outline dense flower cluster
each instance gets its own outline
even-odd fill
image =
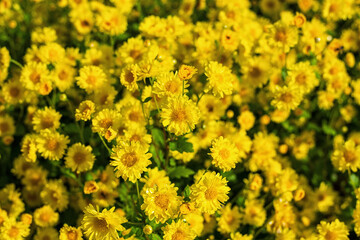
[[[82,240],[112,240],[116,239],[169,240],[216,239],[237,240],[268,239],[285,240],[344,240],[360,238],[360,107],[360,0],[185,0],[180,1],[162,0],[0,0],[0,240]]]

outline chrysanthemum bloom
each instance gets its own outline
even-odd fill
[[[11,58],[9,52],[6,47],[2,47],[0,50],[0,82],[2,82],[7,78],[8,74],[8,68],[10,64],[10,60]]]
[[[346,225],[342,222],[341,222],[337,219],[330,223],[325,222],[327,221],[321,221],[319,225],[317,227],[318,233],[319,231],[318,239],[321,240],[327,240],[331,239],[342,240],[348,240],[349,231]]]
[[[95,112],[95,105],[92,101],[88,100],[85,100],[80,103],[78,108],[76,110],[75,114],[75,118],[77,121],[84,120],[82,121],[87,121],[91,119],[91,115]]]
[[[190,227],[197,236],[201,236],[204,229],[204,218],[201,213],[197,212],[199,211],[193,211],[195,212],[187,213],[188,214],[184,215],[184,219],[190,226]],[[186,205],[189,205],[189,203],[186,203]],[[185,204],[181,205],[184,206],[184,205]],[[183,214],[182,211],[181,213]]]
[[[76,76],[77,84],[78,84],[80,88],[85,89],[87,93],[91,93],[102,85],[106,82],[107,82],[107,79],[105,74],[101,68],[96,66],[86,66],[82,68],[81,68],[79,72],[79,76],[77,78]]]
[[[126,31],[127,25],[127,19],[124,15],[120,14],[117,8],[113,7],[106,7],[101,10],[99,14],[97,14],[96,22],[99,28],[100,32],[106,33],[107,34],[113,36],[121,34]]]
[[[205,92],[210,92],[208,91],[212,90],[213,94],[218,97],[224,97],[224,95],[231,95],[233,90],[233,76],[230,69],[227,67],[222,65],[222,64],[215,61],[211,61],[205,68],[205,74],[208,78],[208,82],[206,88],[205,87]]]
[[[236,164],[237,163],[241,160],[239,152],[235,145],[228,139],[221,136],[217,139],[215,139],[210,149],[211,153],[208,154],[212,156],[213,159],[211,163],[215,166],[224,171],[229,171],[233,168],[235,168]]]
[[[121,115],[118,111],[110,109],[104,109],[96,114],[92,121],[92,130],[93,132],[97,132],[103,136],[107,135],[109,130],[114,133],[113,134],[112,138],[110,138],[110,140],[114,139],[116,137],[117,133],[116,131],[119,126],[121,117]]]
[[[321,186],[315,191],[314,196],[310,198],[313,199],[315,204],[316,204],[317,209],[322,213],[327,213],[334,205],[335,207],[336,200],[338,196],[337,197],[337,192],[334,191],[331,186],[329,186],[323,182],[319,185]]]
[[[0,233],[1,239],[8,240],[19,240],[24,239],[28,236],[30,232],[29,225],[25,224],[22,222],[21,221],[17,222],[14,218],[11,218],[9,219],[3,223],[3,225],[0,229]]]
[[[99,190],[99,186],[98,185],[95,181],[86,181],[84,187],[84,193],[86,194],[90,194],[98,191]]]
[[[13,118],[9,115],[5,114],[6,115],[0,116],[0,137],[12,135],[14,135],[15,131],[15,126]]]
[[[226,202],[229,198],[227,194],[229,193],[230,189],[227,185],[227,181],[226,178],[221,177],[219,173],[211,172],[206,172],[200,177],[199,181],[195,182],[190,188],[191,191],[190,200],[195,203],[195,207],[199,209],[200,212],[211,214],[215,213],[221,206],[222,204]]]
[[[91,146],[86,146],[80,143],[76,143],[69,147],[68,152],[65,158],[65,165],[68,169],[69,167],[74,173],[75,171],[78,173],[90,170],[92,169],[95,160],[95,156],[92,154],[92,150]]]
[[[196,235],[192,229],[190,228],[189,224],[183,221],[179,220],[176,222],[174,221],[170,224],[169,224],[162,228],[163,233],[164,231],[164,235],[163,239],[166,240],[191,240],[195,239]]]
[[[281,21],[277,21],[273,26],[274,27],[269,30],[271,30],[270,35],[270,40],[269,45],[272,46],[276,47],[284,51],[285,52],[289,52],[290,48],[296,45],[298,41],[298,29],[294,26],[287,25]]]
[[[43,109],[39,109],[35,112],[33,117],[32,122],[33,127],[36,132],[40,132],[41,130],[48,129],[55,130],[60,127],[60,122],[61,114],[54,109],[50,107],[46,107]]]
[[[160,222],[163,223],[177,214],[183,198],[177,195],[177,189],[179,189],[172,184],[170,185],[164,185],[158,186],[154,188],[148,188],[144,191],[142,191],[142,195],[144,199],[144,203],[141,205],[141,209],[145,211],[145,213],[148,217],[151,220],[155,219],[156,223]]]
[[[59,240],[81,240],[83,239],[82,236],[83,235],[80,229],[80,228],[73,227],[66,224],[64,224],[64,226],[60,229],[60,233]]]
[[[152,141],[152,136],[149,134],[147,134],[147,131],[145,127],[140,127],[128,126],[130,127],[126,130],[124,130],[124,135],[123,139],[130,142],[136,142],[140,143],[141,146],[145,148],[149,148],[149,146]],[[121,139],[117,139],[118,141]]]
[[[352,215],[353,219],[354,226],[354,230],[358,237],[359,235],[360,237],[360,202],[358,201],[357,200],[356,207],[354,210]],[[1,223],[0,225],[1,227]]]
[[[34,213],[34,221],[37,226],[42,227],[46,227],[53,226],[57,223],[59,218],[59,214],[52,209],[49,205],[46,205],[42,207],[35,210]]]
[[[126,143],[121,145],[117,145],[113,150],[114,153],[110,157],[114,160],[110,162],[110,165],[115,167],[115,173],[117,177],[121,176],[124,180],[128,180],[135,183],[137,179],[141,178],[141,174],[145,171],[147,171],[147,168],[151,163],[150,159],[152,155],[151,153],[147,153],[148,149],[141,147],[140,143],[132,142],[130,144]]]
[[[61,180],[49,180],[49,181],[45,186],[41,192],[40,195],[43,202],[53,208],[54,210],[63,211],[67,208],[69,202],[68,198],[68,194],[67,190]]]
[[[197,69],[195,67],[186,65],[181,65],[178,72],[178,75],[181,80],[188,80],[192,78],[194,74],[198,73],[197,72]]]
[[[114,205],[116,201],[115,199],[119,196],[118,193],[119,192],[115,189],[100,182],[98,184],[99,189],[95,192],[92,195],[92,199],[94,204],[99,206],[100,207],[107,207],[114,206]]]
[[[164,97],[165,96],[170,97],[179,96],[187,92],[187,89],[186,89],[189,85],[186,80],[181,80],[177,74],[178,73],[166,72],[161,74],[156,78],[156,80],[153,86],[153,92],[160,97]]]
[[[225,111],[228,106],[221,101],[222,100],[210,94],[206,94],[201,97],[201,98],[198,103],[198,106],[201,113],[201,118],[206,121],[217,120],[221,118],[225,113]]]
[[[34,240],[58,240],[59,238],[58,230],[56,228],[52,227],[46,227],[42,228],[37,228],[36,233],[34,237]]]
[[[20,104],[27,100],[26,99],[28,95],[28,92],[20,82],[18,78],[14,79],[12,79],[2,84],[2,88],[1,93],[3,96],[6,103],[15,105],[16,104]]]
[[[256,226],[257,227],[261,226],[264,222],[266,219],[266,212],[264,208],[263,207],[263,202],[259,200],[253,199],[249,200],[248,199],[245,203],[245,208],[242,210],[244,214],[243,215],[243,219],[244,223]]]
[[[145,183],[145,184],[141,191],[141,194],[145,194],[146,189],[151,188],[157,188],[164,185],[171,185],[171,183],[169,177],[165,174],[167,174],[166,171],[162,170],[160,170],[156,167],[157,168],[149,169],[147,173],[148,176],[144,176],[140,181]]]
[[[200,112],[198,108],[193,101],[189,99],[185,96],[181,96],[177,97],[171,98],[168,101],[167,106],[163,108],[161,114],[161,118],[162,124],[166,127],[169,132],[173,133],[178,136],[185,134],[194,129],[200,118]]]
[[[242,234],[238,232],[234,233],[232,233],[230,234],[231,240],[253,240],[253,236],[252,235]]]
[[[61,92],[63,92],[68,89],[73,85],[74,81],[75,69],[71,66],[68,64],[62,63],[58,63],[57,65],[56,63],[55,69],[53,73],[55,85]]]
[[[124,217],[122,217],[114,211],[115,207],[111,208],[110,210],[104,209],[100,213],[99,208],[95,209],[95,207],[91,204],[84,208],[84,216],[82,222],[82,228],[85,236],[91,240],[103,239],[104,240],[118,239],[119,237],[117,231],[124,231],[125,229],[121,224],[127,221]]]
[[[251,111],[247,110],[242,112],[241,113],[237,120],[240,125],[241,129],[245,130],[249,130],[254,126],[255,122],[255,117],[253,113]]]
[[[283,87],[277,86],[275,88],[274,94],[274,98],[271,102],[271,104],[277,108],[277,109],[287,111],[295,109],[298,106],[302,100],[303,96],[303,92],[301,92],[299,87],[298,86],[294,84],[290,84],[289,86],[281,86]]]
[[[7,212],[7,216],[10,218],[16,218],[25,210],[25,206],[20,196],[20,194],[15,188],[15,184],[12,183],[7,185],[2,189],[0,191],[0,201],[1,209],[5,210]]]
[[[299,87],[301,92],[308,93],[312,91],[319,83],[319,81],[316,77],[314,69],[310,64],[309,62],[300,62],[290,67],[288,74],[290,84],[295,84]]]
[[[46,64],[43,63],[31,62],[24,66],[22,70],[20,80],[24,85],[27,89],[36,91],[40,90],[41,83],[48,81],[49,76],[49,72],[47,68]]]
[[[65,136],[55,131],[52,131],[48,129],[47,129],[40,131],[40,135],[37,139],[38,149],[38,151],[41,155],[43,157],[50,160],[60,160],[63,156],[67,147],[67,145],[70,141],[69,142],[68,136]]]
[[[137,81],[138,81],[137,74],[138,69],[137,65],[133,64],[134,65],[127,65],[122,71],[120,76],[120,80],[121,84],[127,88],[130,92],[134,92],[139,89],[138,88]]]
[[[241,216],[239,210],[237,206],[231,208],[231,204],[227,204],[221,211],[221,215],[217,218],[218,224],[218,228],[219,232],[224,233],[222,234],[232,233],[236,231],[239,228],[240,224],[240,220]]]
[[[349,140],[339,146],[334,151],[331,157],[332,162],[333,164],[339,171],[344,172],[347,170],[352,170],[350,171],[356,172],[360,167],[360,146],[355,145],[355,141]]]

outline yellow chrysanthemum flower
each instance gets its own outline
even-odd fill
[[[65,166],[69,168],[74,172],[78,173],[91,170],[93,166],[95,160],[95,156],[92,154],[92,150],[91,146],[86,146],[80,143],[76,143],[69,147],[67,155],[65,158]]]
[[[241,216],[239,210],[237,206],[231,208],[231,204],[227,204],[221,211],[221,216],[217,218],[218,226],[218,231],[223,234],[232,233],[233,233],[239,228]]]
[[[0,238],[6,240],[20,240],[24,239],[30,234],[30,230],[29,225],[27,225],[20,221],[18,223],[15,219],[11,218],[3,223],[3,225],[0,229]]]
[[[162,228],[163,233],[164,231],[164,235],[163,239],[166,240],[191,240],[195,239],[196,235],[192,230],[189,225],[189,224],[183,221],[180,220],[176,221],[178,222],[174,221],[170,224],[169,224]]]
[[[161,185],[154,188],[148,188],[141,192],[145,202],[141,205],[141,208],[145,213],[148,217],[150,221],[154,219],[157,223],[159,222],[163,223],[177,214],[180,206],[182,202],[182,198],[177,195],[177,189],[173,184],[169,185]]]
[[[217,139],[214,140],[211,148],[210,149],[211,153],[208,154],[212,156],[213,159],[211,163],[215,166],[224,171],[229,171],[233,168],[235,168],[236,163],[240,162],[241,158],[238,150],[234,144],[234,143],[230,142],[230,140],[221,136]]]
[[[39,136],[36,140],[38,149],[38,151],[41,155],[43,157],[50,160],[60,160],[63,156],[67,147],[67,145],[70,141],[68,137],[68,136],[63,135],[55,131],[52,131],[48,129],[46,129],[41,131]]]
[[[34,221],[37,226],[42,227],[48,227],[53,226],[58,222],[59,218],[59,214],[53,210],[50,206],[46,205],[42,207],[35,210],[34,213]]]
[[[117,177],[121,177],[125,180],[128,180],[135,183],[137,179],[141,178],[141,174],[145,171],[147,171],[147,168],[151,163],[150,159],[152,155],[151,153],[147,153],[148,149],[144,148],[137,142],[131,142],[130,144],[126,143],[117,145],[113,150],[111,157],[114,160],[110,162],[110,165],[115,167],[115,172]]]
[[[215,213],[221,206],[222,204],[226,202],[229,198],[227,194],[229,193],[230,189],[227,185],[227,180],[214,172],[207,172],[202,175],[199,180],[190,187],[191,193],[190,200],[195,203],[196,208],[198,208],[200,212],[211,214]]]
[[[100,212],[99,209],[90,204],[84,210],[84,216],[81,223],[82,228],[85,236],[90,240],[94,240],[101,239],[105,240],[118,239],[119,237],[117,231],[124,231],[125,229],[121,224],[127,222],[126,218],[120,216],[118,213],[114,212],[115,207],[111,208],[110,210],[104,209]]]
[[[185,96],[181,96],[177,97],[169,98],[167,105],[162,110],[161,115],[161,119],[163,126],[167,127],[168,131],[178,136],[189,132],[193,130],[198,122],[200,118],[200,112],[198,108],[193,101],[189,99]]]
[[[69,202],[67,189],[65,187],[61,180],[49,180],[49,182],[45,184],[44,188],[43,189],[40,194],[41,198],[44,203],[44,204],[48,205],[54,209],[60,211],[60,212],[64,211],[67,207]]]
[[[76,76],[77,84],[78,84],[80,88],[85,89],[87,93],[91,93],[102,85],[107,82],[107,78],[104,72],[100,67],[96,66],[84,66],[84,67],[80,69],[78,78]]]
[[[85,100],[80,103],[78,108],[76,110],[75,114],[75,118],[77,121],[84,120],[82,121],[87,121],[91,119],[91,115],[95,112],[95,105],[92,101],[88,100]]]
[[[187,92],[187,87],[189,86],[186,80],[181,80],[177,74],[178,73],[166,72],[164,73],[159,75],[154,83],[153,88],[153,92],[159,96],[160,97],[165,97],[163,96],[170,97],[179,96]]]
[[[45,129],[55,130],[59,128],[60,124],[60,122],[61,114],[54,109],[50,107],[46,107],[43,109],[39,109],[35,112],[33,117],[32,120],[32,124],[35,131],[38,132]]]
[[[9,115],[5,114],[5,115],[0,116],[0,137],[9,136],[10,136],[14,135],[15,131],[15,126],[13,118]]]
[[[277,108],[277,109],[286,111],[293,110],[299,105],[302,100],[303,96],[303,92],[300,91],[299,87],[294,84],[290,84],[292,85],[282,87],[278,86],[275,87],[274,95],[274,99],[270,103]]]
[[[234,76],[232,75],[231,70],[227,67],[222,65],[222,64],[215,61],[211,61],[205,68],[205,75],[206,75],[208,79],[208,83],[204,91],[208,93],[211,89],[213,93],[213,94],[218,97],[224,97],[224,95],[231,95],[233,91],[234,86],[233,85]]]
[[[81,240],[83,239],[82,236],[83,235],[80,229],[80,228],[73,227],[66,224],[64,224],[64,226],[60,229],[59,234],[60,232],[59,240]]]
[[[41,87],[42,83],[47,82],[49,78],[49,72],[46,65],[47,64],[34,62],[29,62],[29,63],[25,65],[21,72],[20,82],[28,89],[31,90],[39,91]]]
[[[45,227],[43,228],[37,228],[37,231],[35,237],[34,235],[34,240],[58,240],[59,238],[58,230],[56,228],[52,227]]]
[[[352,170],[350,171],[356,172],[360,167],[360,147],[359,145],[355,145],[355,141],[349,140],[344,143],[338,146],[334,151],[331,157],[332,162],[333,164],[339,171],[344,172],[347,170]]]
[[[336,220],[329,223],[325,221],[321,221],[319,225],[317,227],[318,233],[319,231],[318,239],[321,240],[327,240],[331,239],[342,240],[348,240],[349,231],[346,225],[342,222],[341,223],[338,219],[334,219]]]

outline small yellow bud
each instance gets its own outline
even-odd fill
[[[143,232],[147,235],[148,235],[152,234],[153,230],[151,226],[149,225],[147,225],[143,228]]]
[[[294,194],[294,199],[295,201],[299,201],[303,199],[305,196],[305,191],[302,189],[297,189]]]

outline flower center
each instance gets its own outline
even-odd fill
[[[41,125],[43,129],[49,128],[53,127],[54,123],[53,124],[53,119],[49,117],[46,117],[41,120]]]
[[[155,204],[158,206],[163,209],[167,209],[169,202],[168,196],[165,194],[159,194],[159,195],[155,197]]]
[[[174,121],[181,122],[185,121],[187,119],[187,115],[185,109],[181,108],[177,109],[174,109],[171,115],[171,119]]]
[[[290,103],[292,101],[293,97],[294,96],[290,93],[283,93],[280,98],[280,100],[286,103]]]
[[[101,120],[100,125],[102,128],[107,129],[111,126],[112,126],[113,123],[111,119],[107,118],[109,119],[105,119]]]
[[[186,235],[183,231],[179,230],[177,230],[172,236],[172,240],[181,240],[186,239]]]
[[[356,155],[353,151],[349,151],[347,149],[344,153],[344,156],[345,160],[347,163],[351,163],[355,161],[356,159]]]
[[[72,230],[70,230],[67,234],[67,236],[68,240],[74,240],[78,239],[78,235],[76,231]]]
[[[12,226],[10,230],[9,228],[8,235],[9,237],[14,239],[18,236],[19,232],[20,232],[18,228],[14,226]]]
[[[19,88],[15,87],[12,87],[10,90],[10,95],[13,97],[17,97],[18,96],[20,92]]]
[[[205,192],[205,197],[207,200],[211,200],[215,199],[217,195],[217,190],[213,187],[208,188]]]
[[[165,88],[166,90],[172,93],[175,93],[178,89],[178,84],[177,86],[176,82],[172,81],[168,81],[167,83],[166,81]]]
[[[125,153],[122,158],[122,163],[127,167],[131,167],[135,165],[138,160],[138,159],[135,152],[131,152],[129,153]]]
[[[227,149],[224,148],[220,150],[219,153],[222,158],[225,159],[229,158],[230,154],[230,151]]]
[[[337,234],[333,232],[329,231],[328,231],[325,236],[325,239],[328,240],[336,240],[337,238]]]
[[[93,225],[96,230],[96,231],[103,232],[103,233],[108,232],[108,224],[106,220],[105,219],[95,218],[94,221]]]
[[[73,157],[75,163],[79,165],[85,162],[86,160],[86,154],[85,154],[82,152],[76,152]]]
[[[3,122],[1,123],[0,124],[0,132],[3,133],[7,132],[9,129],[10,128],[8,123],[7,122]]]
[[[59,145],[58,141],[57,141],[54,139],[50,139],[49,141],[48,139],[47,148],[48,150],[53,151],[57,149]]]
[[[30,79],[34,84],[35,84],[39,82],[40,82],[40,76],[37,72],[33,72],[32,74],[31,72]]]

